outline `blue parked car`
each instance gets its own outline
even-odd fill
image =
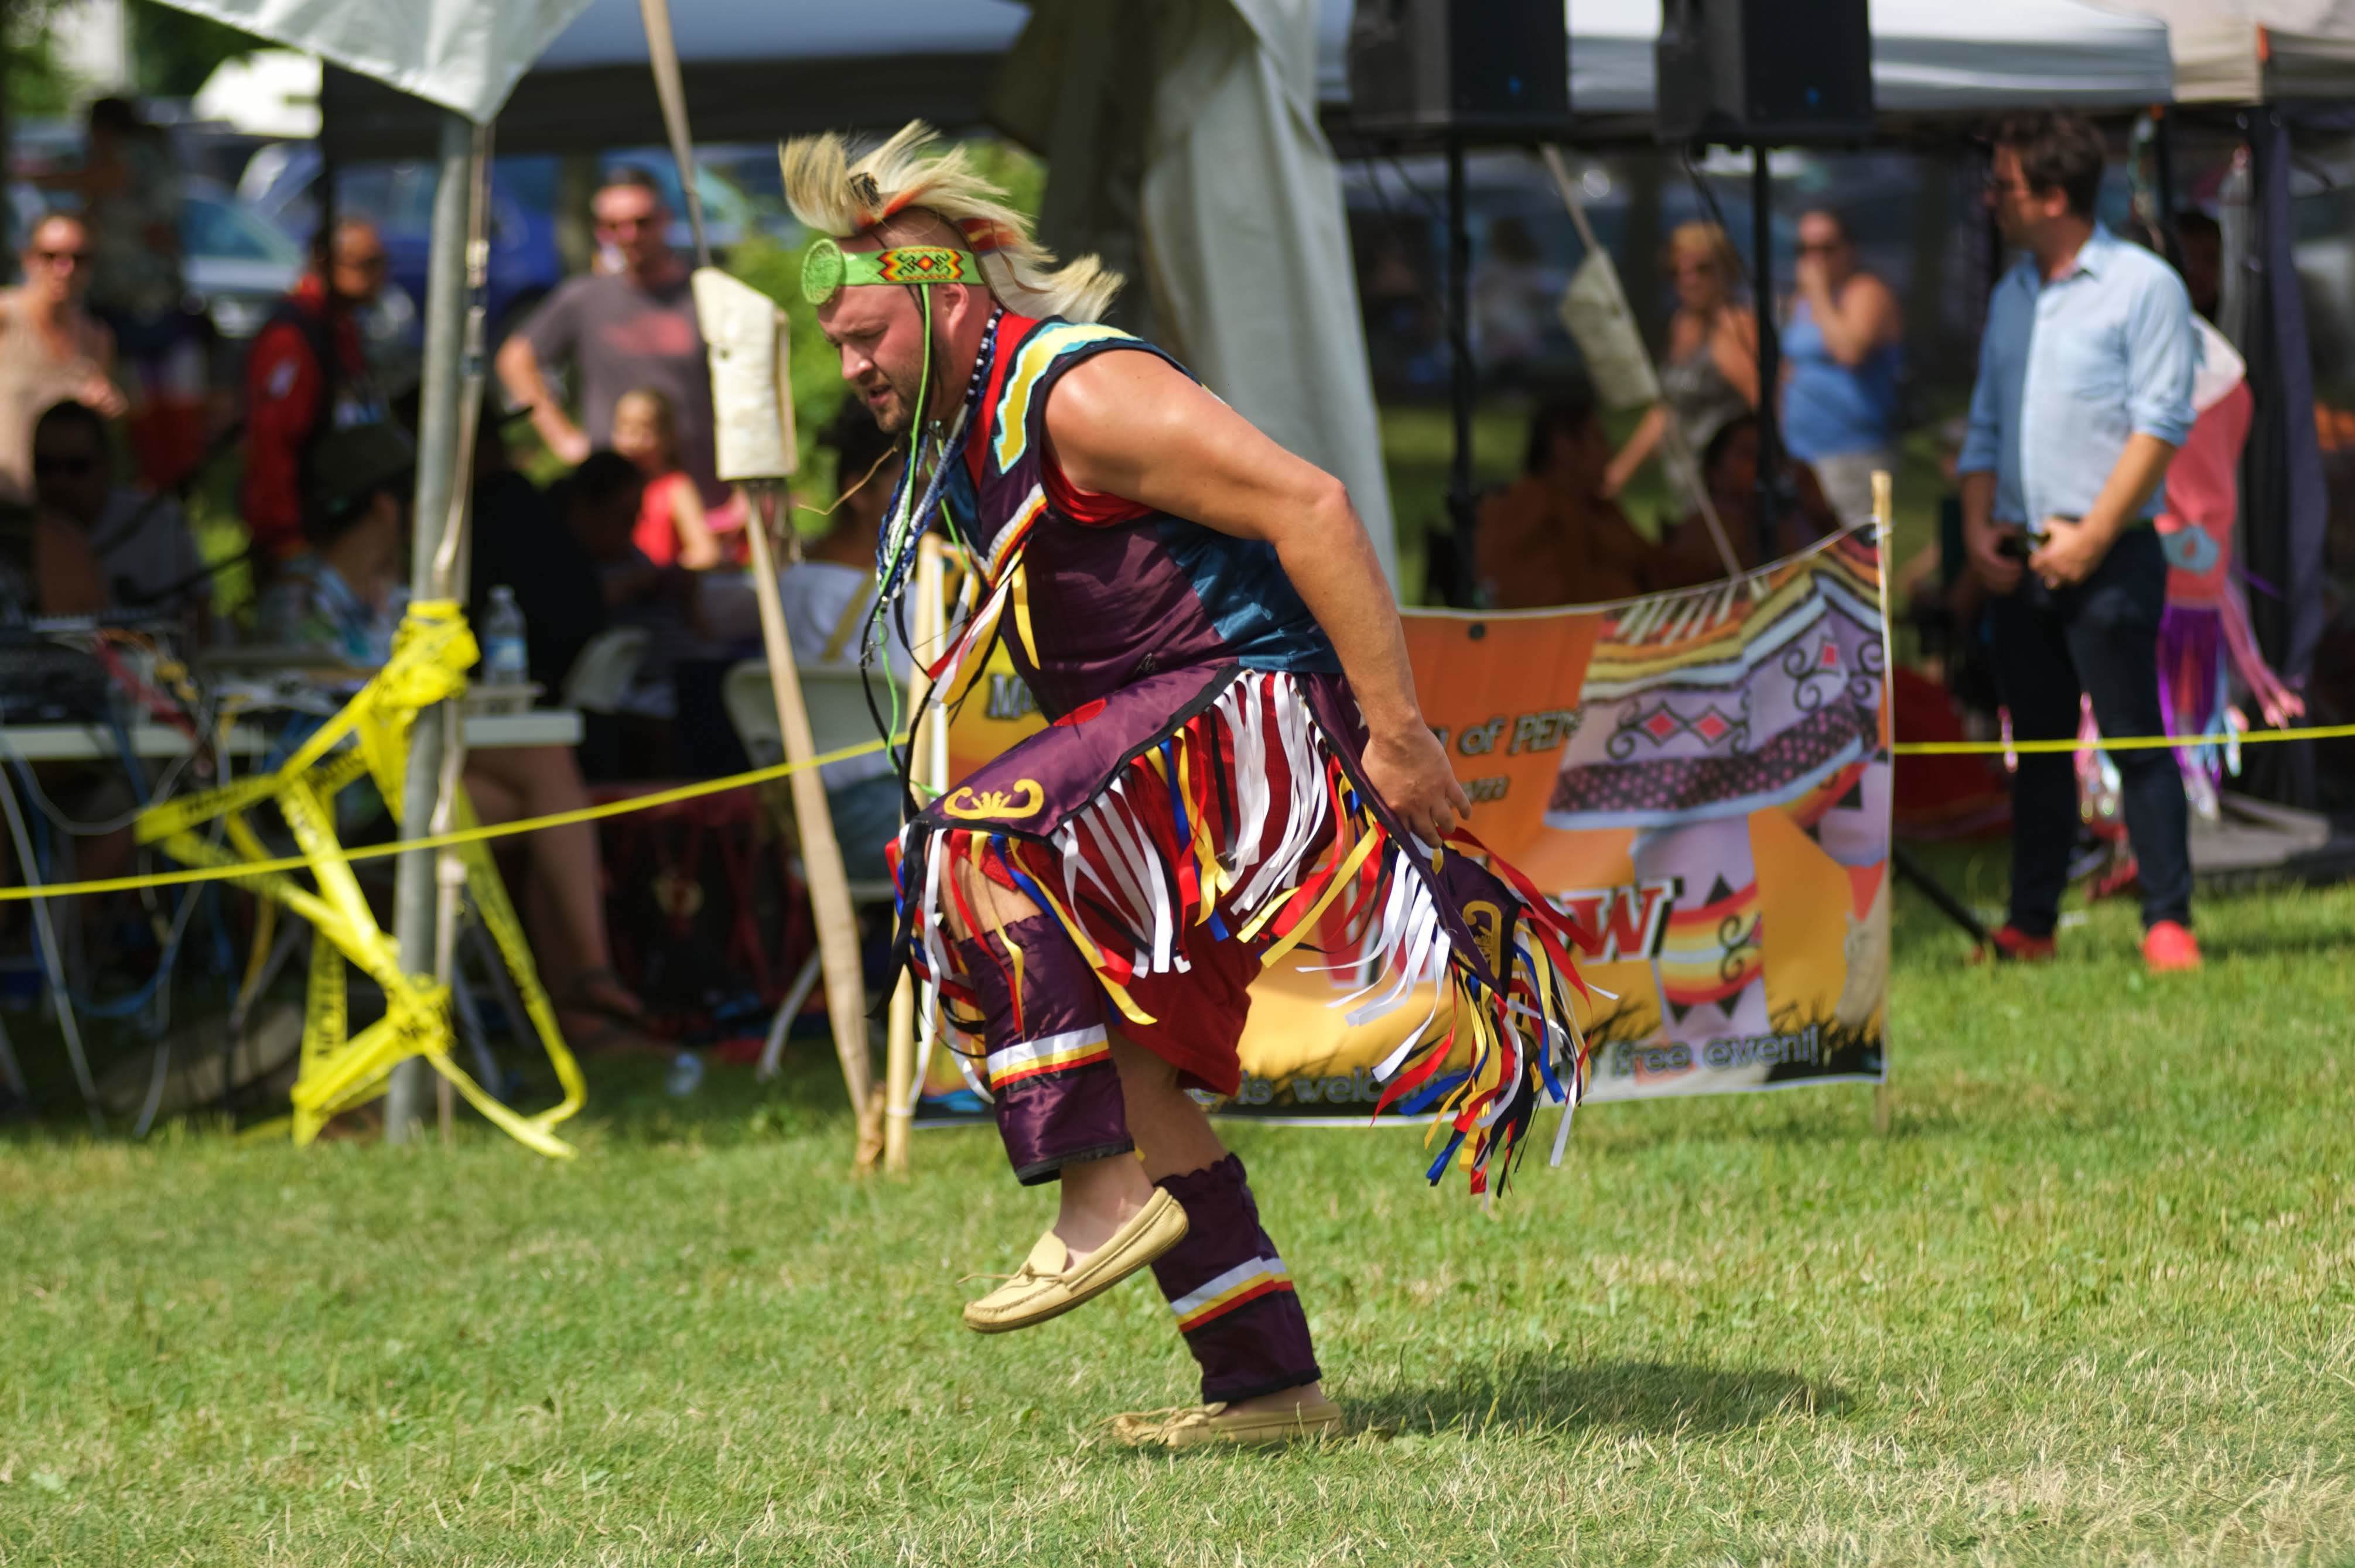
[[[554,224],[555,160],[549,157],[494,160],[489,232],[488,309],[494,336],[527,312],[563,275]],[[366,217],[376,224],[387,251],[391,277],[415,302],[425,300],[435,175],[430,162],[356,163],[338,171],[336,202],[339,215]],[[245,203],[300,242],[306,242],[319,220],[316,185],[322,161],[314,143],[275,143],[254,153],[239,182],[239,195]]]
[[[492,166],[488,299],[491,336],[496,342],[566,275],[556,233],[559,161],[551,155],[496,157]],[[388,252],[392,277],[418,302],[425,298],[435,173],[429,162],[358,163],[337,172],[338,211],[368,217],[377,224]],[[240,182],[239,194],[247,203],[294,237],[306,238],[317,223],[315,186],[321,160],[314,143],[278,143],[256,152]],[[711,243],[720,255],[754,229],[779,232],[782,225],[710,168],[698,169],[698,186]],[[599,159],[600,170],[626,164],[651,175],[676,217],[670,238],[682,254],[691,252],[692,243],[675,166],[665,150],[631,148]]]

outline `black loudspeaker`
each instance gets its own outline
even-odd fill
[[[1875,130],[1868,0],[1663,0],[1662,28],[1656,47],[1657,126],[1661,141],[1780,146],[1869,141]]]
[[[1562,0],[1357,0],[1348,44],[1352,127],[1373,135],[1445,133],[1515,138],[1561,135],[1567,130],[1570,111],[1566,16]]]

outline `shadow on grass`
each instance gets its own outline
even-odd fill
[[[1526,1353],[1429,1389],[1401,1389],[1348,1400],[1353,1426],[1405,1434],[1480,1433],[1497,1428],[1539,1434],[1576,1433],[1603,1428],[1653,1434],[1704,1435],[1755,1426],[1781,1414],[1837,1414],[1846,1408],[1847,1395],[1835,1385],[1812,1383],[1796,1374],[1769,1368],[1729,1369],[1705,1365],[1633,1361],[1572,1362],[1557,1353]]]

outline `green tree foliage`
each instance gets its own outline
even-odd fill
[[[267,42],[211,19],[149,0],[131,0],[130,10],[133,65],[138,90],[148,95],[186,98],[199,90],[216,68],[226,61],[270,46]]]
[[[77,85],[57,58],[50,29],[52,19],[63,0],[0,0],[0,57],[5,57],[5,112],[9,118],[66,114],[72,108]]]

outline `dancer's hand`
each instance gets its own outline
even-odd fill
[[[1430,843],[1442,842],[1471,809],[1468,798],[1455,777],[1444,747],[1428,727],[1419,724],[1371,736],[1363,758],[1367,783],[1403,825]]]

